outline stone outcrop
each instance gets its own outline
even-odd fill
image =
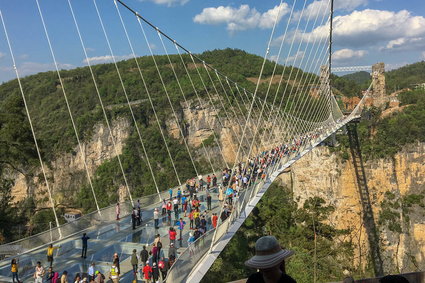
[[[362,208],[356,183],[355,173],[351,161],[345,161],[336,153],[331,153],[327,147],[318,147],[293,165],[290,172],[281,176],[284,182],[292,188],[295,198],[300,200],[300,206],[308,197],[319,196],[335,206],[336,210],[329,221],[341,229],[351,229],[351,240],[357,244],[356,257],[361,256],[364,264],[367,260],[368,246],[367,239],[361,216]],[[364,164],[376,223],[380,212],[385,192],[389,191],[400,197],[410,194],[422,194],[425,189],[425,143],[407,146],[392,159],[384,159],[368,161]],[[381,247],[383,252],[384,268],[386,272],[410,271],[425,268],[425,225],[424,221],[425,209],[420,207],[415,207],[414,211],[410,216],[410,220],[401,235],[392,232],[384,227],[380,227]]]
[[[113,146],[111,135],[109,130],[104,124],[100,123],[94,126],[93,134],[90,140],[82,143],[82,152],[77,144],[71,153],[60,153],[50,164],[45,164],[46,171],[53,198],[59,204],[63,203],[65,199],[72,196],[79,188],[79,187],[87,182],[87,175],[84,163],[85,159],[90,176],[92,176],[99,165],[121,153],[125,142],[129,135],[130,131],[130,125],[129,120],[123,118],[115,120],[111,124],[111,129],[116,147]],[[12,190],[12,194],[14,197],[14,201],[19,201],[25,198],[29,195],[34,196],[37,200],[42,201],[47,195],[47,190],[41,170],[39,169],[33,175],[34,177],[15,172],[12,178],[16,181]]]

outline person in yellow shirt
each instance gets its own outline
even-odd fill
[[[19,283],[21,282],[18,277],[18,262],[14,257],[11,262],[11,267],[12,277],[13,283],[15,283],[15,279],[15,277],[17,281],[16,282]]]
[[[53,246],[51,243],[47,249],[47,261],[50,262],[50,267],[52,267],[53,263],[53,256],[54,250],[59,248],[62,246],[53,247]]]
[[[110,278],[113,283],[118,283],[119,281],[119,274],[120,272],[117,266],[118,264],[117,260],[114,260],[114,261],[111,267],[110,272]]]

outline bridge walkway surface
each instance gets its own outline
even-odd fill
[[[95,269],[108,276],[114,253],[118,253],[120,259],[121,277],[120,282],[131,282],[133,279],[132,267],[130,262],[133,249],[137,250],[138,255],[145,244],[149,251],[154,241],[155,235],[160,234],[163,247],[164,255],[168,257],[168,248],[170,243],[168,235],[169,227],[166,217],[161,217],[160,222],[159,229],[155,229],[153,219],[153,212],[156,207],[161,211],[162,203],[155,203],[142,210],[142,218],[143,222],[133,230],[131,220],[131,215],[125,216],[119,220],[107,221],[98,225],[92,226],[79,234],[54,242],[53,245],[57,248],[54,253],[53,269],[61,274],[65,269],[68,273],[69,282],[77,273],[86,274],[91,263],[95,261]],[[42,246],[24,254],[15,257],[19,259],[19,278],[25,282],[29,282],[33,278],[36,262],[40,261],[47,271],[49,265],[47,261],[47,246]],[[188,214],[185,218],[183,214],[179,214],[187,224],[183,231],[181,245],[176,240],[177,255],[188,246],[188,241],[190,230]],[[12,282],[12,276],[10,268],[10,263],[11,257],[0,262],[0,282]],[[207,213],[210,218],[212,213],[219,212],[218,190],[215,187],[210,190],[212,198],[212,210]],[[88,244],[87,259],[81,258],[81,253],[82,243],[81,238],[84,231],[90,237]],[[206,200],[206,189],[197,194],[201,202],[201,212],[205,211],[207,207]],[[174,213],[172,213],[172,224],[175,224]],[[210,222],[208,228],[211,228]],[[176,230],[177,226],[173,225]]]

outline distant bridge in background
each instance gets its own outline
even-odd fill
[[[348,72],[356,72],[363,71],[372,72],[372,66],[349,66],[347,67],[332,67],[331,69],[331,73]]]

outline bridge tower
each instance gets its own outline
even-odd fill
[[[357,125],[360,119],[356,119],[346,125],[349,141],[352,160],[355,171],[357,184],[359,192],[362,207],[363,221],[368,239],[370,252],[374,269],[375,276],[381,276],[384,274],[383,267],[383,262],[381,256],[379,243],[379,239],[375,222],[372,208],[368,186],[361,153],[360,144],[357,132]]]
[[[373,90],[372,95],[372,105],[379,108],[384,108],[389,99],[386,95],[385,69],[385,64],[382,62],[372,65],[372,86]]]

